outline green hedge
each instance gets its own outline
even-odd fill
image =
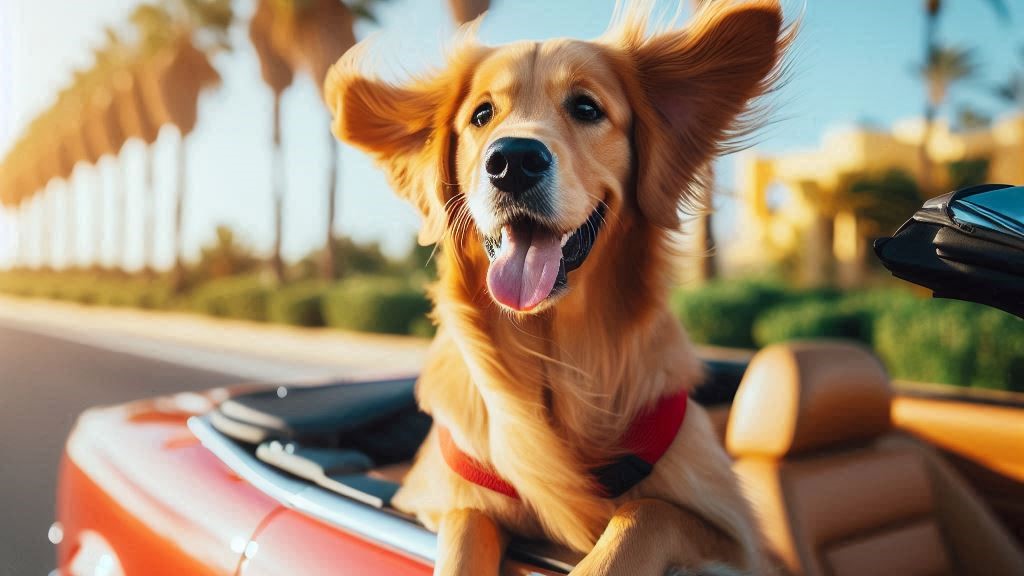
[[[267,318],[270,322],[311,327],[321,327],[326,325],[323,312],[323,299],[329,288],[329,284],[319,281],[311,281],[282,287],[273,293],[269,298],[267,312]]]
[[[719,346],[750,348],[755,346],[752,330],[756,318],[766,309],[776,305],[785,300],[787,290],[780,284],[761,282],[741,282],[717,281],[695,289],[680,289],[671,298],[671,306],[687,328],[701,343]]]
[[[422,288],[401,279],[375,276],[352,277],[331,288],[323,297],[323,312],[327,325],[350,330],[397,334],[408,334],[415,330],[423,332],[424,328],[423,320],[432,307]]]
[[[268,319],[267,310],[271,291],[271,287],[254,275],[221,279],[207,283],[195,290],[189,299],[191,308],[195,311],[214,316],[255,321],[264,321]]]
[[[751,348],[793,339],[846,338],[870,344],[885,362],[894,377],[909,380],[1024,391],[1024,321],[988,307],[954,301],[923,299],[901,289],[869,290],[841,294],[833,290],[793,290],[773,281],[727,281],[675,291],[670,302],[696,343]],[[331,326],[349,330],[430,336],[435,329],[427,315],[431,307],[418,280],[379,276],[356,276],[334,284],[314,280],[275,288],[254,275],[211,281],[182,296],[174,296],[167,281],[100,271],[19,271],[0,274],[0,292],[24,297],[53,298],[95,305],[189,310],[224,317],[308,326]]]
[[[986,388],[1024,391],[1024,321],[1001,311],[963,302],[939,300],[923,300],[914,304],[886,310],[878,319],[876,333],[876,349],[895,378]]]
[[[762,284],[743,284],[732,288],[715,283],[697,290],[680,290],[674,297],[674,303],[691,337],[698,343],[718,345],[747,346],[750,341],[760,347],[787,340],[834,338],[855,340],[873,347],[886,364],[894,378],[926,382],[1024,391],[1024,321],[995,309],[965,302],[919,298],[902,289],[868,290],[841,295],[830,291],[789,291]]]
[[[312,280],[277,287],[254,275],[230,277],[204,283],[183,295],[175,296],[168,281],[101,271],[21,271],[0,273],[0,293],[23,297],[56,299],[92,305],[190,311],[219,317],[317,327],[328,325],[347,329],[430,337],[435,327],[426,315],[431,306],[424,293],[422,275],[404,279],[391,276],[356,276],[337,283]]]
[[[697,341],[704,344],[729,347],[756,348],[755,323],[761,315],[777,306],[806,301],[830,301],[838,296],[838,292],[830,288],[800,291],[795,291],[778,282],[721,280],[696,288],[686,288],[678,290],[672,296],[671,307]]]
[[[756,343],[760,347],[789,340],[825,338],[854,340],[870,346],[874,345],[875,326],[877,317],[884,311],[914,302],[913,296],[905,290],[885,289],[850,293],[840,296],[836,294],[812,296],[802,293],[790,297],[787,303],[768,309],[756,319],[753,329]]]
[[[46,298],[75,302],[88,305],[120,306],[146,308],[165,308],[173,296],[168,284],[158,279],[150,279],[139,277],[117,277],[88,272],[70,272],[64,273],[42,272],[0,274],[0,292],[21,297]]]
[[[756,319],[753,329],[756,342],[760,347],[789,340],[821,338],[837,338],[854,340],[870,344],[872,337],[872,315],[861,307],[845,305],[832,301],[807,301],[781,305],[771,309]]]

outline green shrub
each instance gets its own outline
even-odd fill
[[[122,279],[110,279],[96,282],[92,287],[95,297],[95,303],[103,306],[120,307],[131,307],[147,309],[158,309],[167,307],[172,298],[172,291],[168,283],[152,280],[129,278]]]
[[[855,292],[840,296],[830,293],[815,295],[811,292],[791,297],[791,302],[768,310],[757,318],[754,327],[755,340],[759,347],[789,340],[826,338],[854,340],[870,346],[874,344],[875,321],[881,312],[915,301],[911,293],[901,290],[873,290],[871,291]]]
[[[318,327],[326,325],[322,308],[322,300],[329,287],[325,282],[314,281],[301,283],[283,287],[271,294],[268,301],[267,316],[270,322],[302,326]]]
[[[785,290],[781,286],[749,283],[745,284],[720,281],[707,284],[697,289],[682,289],[673,294],[671,305],[694,340],[700,343],[721,346],[749,348],[754,347],[752,328],[757,316],[765,309],[775,305],[785,298]]]
[[[95,283],[90,279],[79,277],[70,277],[61,281],[59,280],[48,285],[47,289],[48,297],[65,301],[88,305],[97,304],[99,299],[98,289]]]
[[[215,316],[255,321],[267,321],[267,305],[271,291],[270,287],[256,277],[245,276],[216,280],[198,287],[190,297],[192,310]]]
[[[789,340],[829,338],[848,339],[870,344],[873,317],[870,312],[860,307],[830,301],[810,300],[775,307],[758,317],[754,325],[754,336],[759,347]]]
[[[424,316],[414,319],[410,327],[409,335],[425,338],[432,338],[436,333],[436,327],[431,319],[425,315]]]
[[[680,289],[672,295],[671,306],[693,339],[699,343],[720,346],[747,348],[754,348],[753,327],[757,317],[767,310],[793,297],[782,284],[767,282],[741,282],[726,280],[713,282],[696,289]]]
[[[409,334],[414,330],[425,330],[418,323],[432,307],[421,286],[415,286],[402,279],[372,276],[350,278],[332,287],[323,297],[323,311],[325,320],[329,326],[351,330],[398,334]]]
[[[1024,390],[1024,322],[1008,314],[979,305],[956,301],[922,300],[913,304],[893,308],[881,314],[876,327],[876,349],[894,377],[918,381],[1001,389]]]
[[[136,293],[136,301],[135,305],[144,309],[164,309],[169,307],[173,301],[174,295],[173,289],[169,283],[161,281],[149,281],[139,287]]]

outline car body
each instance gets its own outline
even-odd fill
[[[83,413],[68,441],[59,481],[58,518],[51,533],[57,545],[58,574],[430,574],[436,537],[412,519],[382,505],[375,495],[398,486],[387,480],[387,474],[334,475],[342,479],[342,487],[318,471],[312,475],[285,463],[284,468],[269,465],[265,437],[246,441],[246,431],[230,428],[244,417],[245,406],[239,399],[262,398],[261,403],[288,396],[297,399],[304,394],[323,407],[318,394],[348,394],[351,390],[393,389],[386,403],[398,398],[405,408],[395,411],[372,399],[359,400],[377,412],[391,413],[384,426],[408,426],[413,378],[385,382],[340,383],[320,387],[242,386],[105,407]],[[895,427],[936,445],[988,504],[1019,544],[1024,543],[1024,401],[1017,395],[900,385],[891,411]],[[707,360],[709,380],[694,396],[707,407],[721,433],[728,417],[729,404],[746,366],[746,359],[733,357]],[[565,574],[579,557],[540,543],[513,543],[505,566],[506,574]],[[412,448],[429,422],[420,422],[412,436]],[[280,456],[302,454],[302,448],[279,451]],[[223,425],[224,415],[235,424]]]

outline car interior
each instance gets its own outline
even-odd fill
[[[1018,396],[977,395],[906,386],[894,387],[880,362],[864,347],[840,342],[798,342],[765,348],[750,359],[707,359],[707,380],[692,397],[708,408],[747,495],[757,512],[769,549],[788,573],[796,575],[897,574],[1024,574],[1024,456],[1018,448],[1024,444],[1024,401]],[[268,466],[391,515],[402,515],[388,506],[405,470],[430,428],[430,417],[418,411],[413,395],[414,378],[374,382],[342,383],[311,387],[270,387],[233,397],[208,416],[211,425]],[[576,556],[535,543],[515,542],[509,552],[558,573],[571,566]]]

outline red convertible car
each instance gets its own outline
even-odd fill
[[[337,383],[321,386],[240,386],[90,410],[81,416],[69,439],[60,474],[57,521],[51,530],[60,575],[330,575],[430,574],[434,557],[435,535],[388,505],[431,423],[415,406],[412,377],[385,381]],[[707,357],[707,379],[692,398],[708,407],[762,525],[768,546],[789,573],[802,575],[887,574],[1024,575],[1024,396],[909,385],[891,385],[880,363],[864,348],[835,342],[804,342],[771,347],[750,358]],[[997,237],[981,233],[983,215],[974,214],[970,229],[957,225],[950,207],[960,196],[929,204],[892,238],[875,246],[893,272],[956,297],[974,294],[1009,311],[1021,312],[1019,256],[993,259],[985,243]],[[505,562],[505,574],[564,574],[578,558],[543,542],[513,542]],[[957,241],[949,231],[974,235],[974,243]],[[976,281],[971,290],[959,288],[965,272]],[[972,249],[988,259],[971,261]],[[1018,284],[1005,282],[1015,272]]]
[[[58,495],[59,575],[176,574],[312,575],[430,574],[435,535],[387,505],[404,468],[430,426],[428,418],[415,410],[412,379],[308,387],[249,387],[179,395],[83,413],[67,444]],[[735,454],[737,467],[773,541],[794,574],[832,573],[812,565],[850,547],[866,546],[925,556],[945,573],[1017,574],[1024,528],[1024,400],[1011,396],[952,394],[920,388],[897,388],[891,400],[891,429],[850,445],[845,437],[832,446],[791,454]],[[753,398],[761,405],[766,385],[775,394],[810,384],[836,388],[850,402],[859,402],[857,387],[877,396],[877,374],[867,364],[844,371],[867,379],[863,382],[780,382],[771,378],[792,357],[809,366],[836,361],[837,355],[868,354],[840,344],[801,344],[763,351],[754,361],[737,397],[737,410],[749,411]],[[730,403],[746,367],[740,361],[708,360],[709,379],[695,399],[709,405],[725,436]],[[563,574],[573,566],[574,556],[541,543],[517,541],[508,554],[506,574]],[[797,425],[813,425],[829,407],[798,401]],[[920,462],[882,454],[900,439],[911,444]],[[890,402],[884,395],[869,402]],[[863,573],[912,573],[869,570]]]

